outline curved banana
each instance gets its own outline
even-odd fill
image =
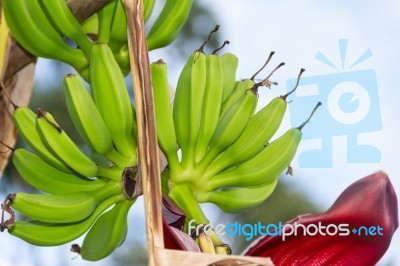
[[[18,130],[19,134],[28,145],[42,158],[53,166],[65,172],[71,173],[72,169],[67,166],[53,151],[48,148],[46,143],[42,139],[41,135],[36,126],[36,115],[30,108],[23,106],[20,107],[16,106],[13,113],[13,119]]]
[[[173,116],[177,142],[181,150],[182,156],[182,160],[188,158],[187,154],[189,137],[189,128],[188,124],[190,111],[189,102],[191,81],[191,77],[193,62],[196,53],[192,53],[183,68],[178,79],[175,94],[173,108]]]
[[[90,57],[90,53],[93,43],[88,37],[83,30],[81,25],[71,12],[65,0],[39,0],[40,4],[44,10],[48,18],[54,26],[55,29],[61,34],[67,37],[75,42],[78,46],[85,53],[86,57]]]
[[[125,199],[124,195],[120,194],[107,199],[97,206],[97,207],[89,217],[81,221],[72,223],[59,223],[55,224],[36,221],[17,221],[8,231],[11,235],[15,236],[31,244],[39,246],[55,246],[65,244],[83,235],[92,225],[99,216],[112,205]]]
[[[294,157],[301,139],[302,133],[298,128],[292,128],[283,135],[268,145],[251,159],[244,162],[232,170],[225,171],[212,177],[210,181],[206,184],[209,190],[213,190],[220,187],[231,186],[256,186],[265,183],[269,183],[278,178],[281,173],[289,166]]]
[[[90,229],[84,239],[81,247],[80,248],[80,254],[83,259],[90,261],[97,261],[104,258],[110,254],[123,243],[126,237],[128,230],[127,218],[129,210],[135,200],[131,201],[125,200],[115,204],[112,209],[102,214],[96,221]]]
[[[12,207],[20,213],[38,221],[52,223],[71,223],[81,221],[89,217],[100,203],[113,196],[122,193],[121,186],[119,183],[113,182],[109,182],[104,186],[94,191],[80,192],[62,195],[42,194],[29,194],[20,192],[13,194]]]
[[[236,76],[236,72],[238,65],[238,58],[234,55],[230,53],[225,53],[225,54],[221,56],[221,61],[223,73],[223,91],[222,102],[224,102],[228,97],[231,93],[235,86]]]
[[[189,120],[185,123],[188,123],[189,129],[188,136],[187,153],[182,156],[182,161],[183,167],[187,168],[194,168],[195,160],[195,154],[196,144],[199,132],[199,128],[201,121],[202,112],[203,104],[203,100],[206,86],[207,64],[207,57],[202,51],[198,51],[194,53],[191,70],[189,94],[189,103],[185,103],[189,105]],[[183,158],[185,156],[188,158]]]
[[[160,147],[167,158],[168,164],[173,168],[180,168],[180,165],[177,153],[177,143],[174,124],[172,110],[170,102],[170,88],[168,83],[167,70],[167,65],[161,60],[160,60],[150,65],[153,91],[155,114],[157,129],[157,137]]]
[[[155,1],[156,0],[145,0],[143,1],[144,3],[144,21],[146,22],[149,18],[151,14],[154,7]]]
[[[65,99],[68,112],[75,127],[80,135],[87,145],[97,152],[103,155],[108,153],[112,148],[112,139],[110,134],[93,101],[90,95],[86,89],[83,83],[78,75],[67,75],[64,79],[64,85]]]
[[[57,195],[88,191],[92,191],[98,189],[106,184],[106,182],[102,180],[92,180],[73,174],[64,172],[52,166],[35,154],[23,149],[18,149],[14,151],[12,161],[21,177],[30,185],[40,190],[48,193]]]
[[[134,162],[116,152],[113,146],[113,141],[109,132],[94,102],[79,76],[70,74],[64,78],[64,88],[66,104],[69,114],[73,123],[79,134],[85,142],[91,149],[111,160],[115,164],[123,168],[127,165],[134,164]]]
[[[212,191],[204,195],[202,199],[199,199],[199,202],[208,202],[212,203],[216,205],[223,211],[229,213],[238,213],[250,208],[257,206],[263,202],[271,195],[275,188],[278,181],[277,179],[270,183],[266,183],[260,186],[252,187],[229,187],[214,191]]]
[[[296,86],[288,93],[282,96],[274,98],[271,102],[255,114],[249,121],[239,138],[231,145],[219,156],[215,160],[207,169],[208,174],[212,176],[229,167],[247,161],[263,149],[265,145],[275,133],[279,127],[286,111],[287,105],[286,98],[297,89],[301,76],[305,69],[301,69],[298,77]]]
[[[296,128],[292,128],[280,137],[269,144],[261,151],[251,159],[230,170],[225,171],[212,177],[203,187],[207,186],[206,190],[212,191],[221,187],[238,186],[255,186],[266,183],[270,183],[277,179],[282,172],[287,168],[288,168],[295,155],[298,146],[301,140],[302,134],[301,130],[309,121],[321,103],[319,102],[314,108],[309,117],[303,124]]]
[[[232,91],[221,105],[220,118],[225,114],[227,110],[233,106],[237,101],[241,99],[246,92],[256,84],[253,80],[249,79],[245,79],[240,81],[235,82],[234,89],[233,87]]]
[[[79,148],[69,137],[66,133],[57,123],[51,114],[43,110],[39,109],[38,114],[36,119],[36,123],[39,130],[43,139],[54,153],[60,158],[72,169],[83,176],[88,177],[93,177],[97,175],[98,168],[94,161],[85,154]]]
[[[49,58],[64,62],[71,65],[80,72],[88,67],[88,61],[82,50],[72,48],[65,43],[58,32],[52,25],[43,11],[38,1],[39,0],[4,0],[3,3],[4,12],[8,25],[13,36],[25,49],[34,55],[40,57]]]
[[[198,163],[202,160],[208,150],[208,146],[218,125],[220,109],[221,107],[225,77],[220,56],[215,54],[207,55],[206,76],[206,82],[203,103],[202,102],[201,118],[195,152],[195,162]],[[235,78],[231,76],[227,78]]]
[[[253,114],[257,104],[258,96],[257,92],[258,86],[257,84],[247,89],[240,99],[233,104],[222,116],[219,121],[212,139],[211,140],[209,145],[209,149],[205,157],[200,163],[202,167],[208,166],[215,158],[219,153],[235,142],[240,135],[244,129],[250,118]],[[253,83],[249,83],[250,86]]]
[[[110,36],[109,45],[113,52],[114,53],[119,50],[122,46],[127,45],[127,19],[125,10],[124,5],[122,0],[114,0],[116,1],[112,17],[111,25],[110,30]],[[128,61],[129,59],[129,54],[128,56]]]
[[[194,0],[166,0],[163,8],[160,14],[154,23],[151,27],[146,39],[147,39],[148,50],[152,50],[166,46],[174,40],[180,32],[189,15],[193,1]]]
[[[107,44],[95,44],[92,49],[90,69],[90,75],[92,95],[95,103],[110,133],[117,151],[126,157],[136,162],[137,158],[136,149],[136,139],[132,139],[132,133],[136,125],[135,118],[133,115],[132,106],[124,78],[111,50]]]
[[[98,11],[97,15],[98,19],[98,31],[97,40],[95,40],[99,43],[109,43],[110,40],[111,28],[112,21],[115,7],[116,3],[117,0],[113,0]]]

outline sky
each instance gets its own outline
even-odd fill
[[[231,42],[223,51],[235,53],[239,59],[238,78],[250,77],[265,61],[270,51],[276,51],[269,70],[283,60],[287,64],[275,74],[273,79],[280,83],[271,90],[260,91],[259,108],[268,103],[271,99],[288,91],[300,68],[306,69],[300,86],[295,94],[290,97],[289,111],[277,135],[278,136],[290,127],[296,126],[303,121],[317,101],[322,101],[323,105],[303,131],[304,139],[292,164],[294,176],[283,176],[281,181],[290,184],[295,189],[303,192],[323,209],[327,209],[345,188],[355,181],[378,170],[384,170],[389,176],[397,194],[400,195],[400,181],[397,152],[400,148],[399,134],[400,124],[396,118],[400,110],[398,102],[400,97],[398,65],[400,61],[400,2],[396,0],[372,1],[353,0],[321,1],[312,0],[292,1],[250,0],[246,1],[232,0],[201,0],[214,12],[221,27],[219,34]],[[99,263],[84,263],[79,258],[72,260],[67,247],[62,248],[34,248],[42,262],[47,258],[55,258],[54,253],[66,258],[65,265],[105,265],[106,261]],[[25,246],[3,233],[0,237],[1,248],[0,265],[10,265],[8,258],[18,255],[22,258],[26,248],[12,249],[13,245]],[[400,265],[400,229],[392,239],[392,244],[380,264]],[[153,62],[162,57],[167,64],[174,61],[162,49],[151,53],[150,57]],[[172,84],[177,80],[178,68],[171,67],[170,79]],[[137,207],[130,214],[136,217],[141,217],[141,208]],[[28,258],[25,262],[21,259],[17,265],[32,265]],[[137,226],[143,227],[143,223],[138,222]]]

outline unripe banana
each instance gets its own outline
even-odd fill
[[[160,14],[150,29],[149,33],[147,35],[147,40],[148,50],[152,50],[166,46],[174,40],[180,32],[189,15],[193,0],[166,0],[163,8]]]
[[[301,69],[298,78],[297,83],[293,90],[282,96],[273,99],[268,105],[263,108],[252,117],[246,126],[240,137],[219,156],[215,160],[207,169],[208,174],[212,176],[229,167],[247,161],[263,149],[265,145],[275,133],[281,124],[283,118],[287,107],[287,103],[286,101],[287,97],[297,89],[301,76],[305,69]]]
[[[97,261],[108,256],[110,254],[124,242],[128,231],[127,216],[130,208],[135,201],[136,200],[129,201],[125,200],[115,204],[112,209],[102,214],[96,221],[90,229],[85,237],[82,245],[80,248],[80,254],[83,259],[90,261]]]
[[[249,160],[245,161],[236,168],[228,170],[214,176],[207,184],[208,190],[212,190],[227,186],[256,186],[265,183],[270,183],[277,179],[282,172],[288,167],[293,159],[302,136],[301,131],[297,128],[292,128],[283,135],[271,143],[267,145],[264,149]]]
[[[152,12],[155,2],[155,0],[145,0],[143,1],[144,5],[144,21],[146,22],[149,18]]]
[[[178,79],[174,100],[173,109],[173,116],[177,142],[181,150],[183,158],[188,158],[187,153],[189,138],[189,128],[188,124],[190,111],[189,102],[191,81],[191,77],[193,62],[196,53],[192,53],[183,68]]]
[[[238,101],[235,102],[222,116],[219,121],[213,137],[210,143],[208,152],[201,163],[202,167],[205,167],[209,165],[219,153],[235,142],[240,135],[244,129],[250,118],[253,114],[255,110],[257,103],[257,91],[258,85],[254,85],[253,87],[249,87]]]
[[[97,15],[98,19],[98,34],[97,39],[96,41],[100,43],[109,43],[110,39],[111,27],[114,11],[116,3],[117,0],[113,0],[98,11]]]
[[[198,202],[208,202],[212,203],[216,205],[223,211],[229,213],[239,213],[250,208],[257,206],[263,202],[271,195],[275,188],[278,181],[277,179],[271,183],[266,183],[260,186],[250,187],[229,187],[207,193],[201,196],[203,198],[198,198]]]
[[[83,176],[88,177],[95,177],[98,171],[98,168],[94,161],[85,154],[79,148],[60,126],[58,125],[53,116],[49,113],[40,109],[39,108],[38,114],[36,120],[36,124],[40,132],[43,139],[54,153],[60,158],[72,169]]]
[[[67,37],[75,42],[85,53],[86,57],[90,57],[90,52],[93,45],[92,41],[88,37],[83,30],[81,25],[71,12],[65,0],[38,0],[48,18],[54,26],[55,29],[61,34]]]
[[[207,182],[205,190],[211,191],[222,187],[237,186],[256,186],[262,184],[274,182],[285,169],[288,168],[295,155],[298,146],[301,140],[302,134],[301,130],[321,104],[320,101],[313,110],[309,118],[303,124],[296,128],[289,129],[286,133],[266,146],[262,151],[249,160],[230,170],[225,171],[213,177]]]
[[[168,164],[174,168],[179,167],[180,163],[177,154],[177,143],[174,124],[172,110],[170,102],[170,88],[168,83],[167,70],[167,65],[161,60],[151,64],[151,76],[153,91],[155,113],[157,129],[157,137],[160,147],[167,158]]]
[[[78,75],[71,75],[66,76],[64,79],[64,88],[66,104],[69,114],[74,125],[80,135],[87,145],[97,152],[103,155],[108,153],[112,148],[112,138],[107,128],[90,95],[86,89],[83,83]]]
[[[136,139],[132,139],[132,133],[136,123],[136,119],[133,115],[131,102],[124,78],[113,55],[111,50],[108,45],[99,43],[93,46],[90,64],[90,76],[92,93],[94,101],[110,133],[117,151],[133,161],[137,161],[136,148]]]
[[[136,139],[132,139],[132,133],[136,123],[133,115],[131,102],[125,82],[124,78],[111,50],[107,44],[95,44],[92,50],[90,68],[90,74],[92,94],[95,103],[112,137],[115,146],[118,152],[127,157],[133,161],[137,161],[136,146]]]
[[[210,142],[216,129],[218,124],[223,91],[225,76],[223,73],[223,69],[220,56],[215,54],[207,55],[206,76],[206,80],[203,104],[201,112],[201,118],[198,136],[196,144],[195,155],[195,162],[198,163],[202,160],[206,153]],[[231,76],[227,78],[235,78]]]
[[[101,214],[111,206],[116,203],[125,199],[125,195],[119,194],[119,195],[111,197],[102,202],[93,212],[89,217],[79,222],[69,223],[62,223],[54,224],[45,222],[33,221],[17,221],[8,231],[11,235],[15,236],[31,244],[39,246],[55,246],[67,243],[79,237],[87,231]]]
[[[79,134],[87,145],[93,150],[111,160],[115,164],[123,168],[125,166],[134,164],[134,162],[116,152],[113,146],[113,142],[110,134],[97,108],[79,76],[75,75],[67,75],[64,79],[64,88],[66,104],[69,114],[73,123]]]
[[[121,188],[119,183],[114,182],[110,182],[98,190],[61,195],[43,194],[29,194],[20,192],[13,194],[12,207],[20,213],[38,221],[52,223],[71,223],[81,221],[90,216],[99,204],[108,198],[121,193]]]
[[[19,107],[14,105],[15,107],[13,114],[13,118],[17,128],[19,134],[28,145],[42,158],[53,166],[65,172],[71,173],[72,169],[67,166],[53,151],[49,149],[47,145],[43,140],[40,133],[37,129],[36,124],[36,114],[32,110],[27,107],[23,106]]]
[[[189,102],[187,103],[189,106],[189,120],[187,121],[189,128],[189,132],[187,148],[187,153],[182,155],[182,161],[183,166],[186,167],[193,168],[195,163],[195,154],[196,144],[199,132],[199,128],[201,123],[202,109],[207,77],[206,56],[203,52],[199,51],[195,53],[193,58],[191,72],[189,94]],[[185,155],[188,158],[184,158]]]
[[[122,46],[127,45],[127,19],[125,10],[124,5],[122,0],[115,0],[115,5],[112,17],[110,32],[110,36],[109,45],[113,52],[114,53],[119,50],[120,50]],[[128,56],[128,61],[129,59],[129,54]]]
[[[227,53],[221,56],[222,63],[223,77],[223,91],[222,102],[224,102],[228,97],[231,93],[234,88],[236,79],[236,72],[238,65],[238,58],[234,55],[230,53]]]
[[[106,182],[102,180],[92,180],[73,174],[64,172],[52,166],[36,155],[24,149],[16,149],[13,154],[13,163],[21,177],[30,185],[44,192],[59,195],[79,192],[90,191],[98,189],[106,184]]]
[[[241,99],[246,92],[256,84],[253,80],[249,79],[243,79],[245,80],[238,81],[236,82],[232,91],[222,104],[220,114],[220,118],[225,114],[228,109],[234,105],[237,101]]]
[[[26,50],[36,56],[40,57],[49,58],[64,62],[71,65],[80,72],[87,68],[88,64],[88,61],[81,49],[75,49],[67,45],[63,40],[60,35],[50,22],[39,4],[38,0],[3,0],[3,6],[4,12],[8,25],[13,36]]]

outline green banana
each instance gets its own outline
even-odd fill
[[[167,70],[167,65],[161,60],[160,60],[150,65],[151,75],[153,90],[154,103],[157,131],[157,137],[160,147],[167,158],[168,164],[173,168],[180,168],[180,165],[177,153],[177,143],[174,124],[171,105],[170,104],[170,88],[168,83]]]
[[[220,109],[222,101],[223,90],[222,90],[225,77],[223,73],[222,61],[220,56],[215,54],[207,55],[206,76],[206,81],[203,104],[202,102],[201,118],[195,152],[195,162],[198,163],[202,160],[206,153],[209,144],[218,125]]]
[[[110,36],[109,45],[113,52],[114,53],[119,50],[120,50],[122,46],[127,45],[127,19],[125,9],[122,0],[114,0],[116,1],[113,13],[110,30]],[[128,56],[128,61],[129,59],[129,54]]]
[[[235,85],[236,77],[236,72],[238,65],[238,58],[234,55],[230,53],[225,54],[221,56],[221,61],[223,73],[223,91],[222,102],[224,102],[228,97],[231,93]]]
[[[263,202],[271,195],[275,188],[278,181],[277,178],[275,181],[258,186],[254,187],[231,187],[225,188],[207,193],[201,196],[204,198],[198,198],[198,202],[207,202],[212,203],[216,205],[223,211],[229,213],[239,213],[250,208],[257,206]]]
[[[95,40],[99,43],[109,43],[110,39],[111,27],[114,11],[116,3],[117,0],[113,0],[101,9],[99,10],[97,14],[98,20],[98,31],[97,40]]]
[[[136,126],[135,117],[133,116],[132,105],[124,79],[120,69],[113,55],[111,50],[107,44],[95,44],[92,50],[90,68],[91,90],[94,101],[112,137],[114,145],[118,152],[136,162],[137,158],[136,149],[136,139],[132,139],[132,133]]]
[[[190,111],[189,104],[189,97],[191,82],[191,75],[194,57],[195,57],[196,53],[192,53],[183,68],[178,79],[174,100],[173,109],[173,116],[176,135],[177,142],[181,150],[182,158],[188,159],[187,153],[189,136],[189,129],[188,124]]]
[[[70,116],[73,123],[78,132],[87,145],[97,152],[103,155],[108,153],[112,148],[112,138],[93,101],[90,95],[86,89],[83,83],[78,75],[67,75],[64,79],[64,88],[66,105]]]
[[[14,38],[29,52],[36,56],[40,57],[49,58],[64,62],[72,66],[80,72],[86,69],[88,65],[88,61],[82,50],[73,48],[67,45],[48,19],[37,0],[5,0],[2,2],[7,23]]]
[[[20,175],[27,183],[36,188],[47,193],[59,195],[64,194],[68,194],[82,191],[90,191],[98,189],[107,183],[102,180],[92,180],[73,174],[64,172],[52,166],[40,158],[39,156],[24,149],[18,149],[14,151],[12,160],[15,167]]]
[[[254,79],[257,74],[263,70],[270,61],[272,58],[275,52],[271,52],[269,56],[264,64],[250,79],[246,79],[235,83],[234,87],[231,90],[230,94],[225,95],[226,98],[224,100],[221,108],[221,112],[220,116],[222,117],[226,111],[227,110],[237,101],[241,98],[242,98],[243,93],[245,93],[248,89],[250,85],[248,84],[252,84],[251,86],[255,84]],[[272,83],[268,79],[281,67],[286,63],[281,62],[275,69],[274,68],[271,72],[264,80],[258,83],[258,86],[265,86],[270,87]],[[233,63],[234,65],[234,58],[229,61],[233,61],[232,65]],[[234,76],[232,73],[230,75]],[[232,72],[235,70],[231,70]],[[226,80],[223,82],[227,82]]]
[[[83,259],[90,261],[97,261],[109,255],[124,242],[128,231],[127,216],[130,208],[136,199],[132,201],[121,201],[115,204],[112,209],[102,214],[96,221],[90,229],[85,237],[81,247],[80,248],[80,254]]]
[[[78,132],[87,145],[93,150],[111,160],[113,163],[118,165],[123,168],[123,167],[136,163],[117,153],[113,147],[113,142],[110,134],[97,108],[79,76],[70,74],[64,78],[64,88],[66,105],[70,116],[73,123]]]
[[[43,140],[40,133],[36,127],[36,114],[32,110],[27,107],[23,106],[19,107],[14,105],[13,119],[20,135],[27,144],[42,158],[53,166],[65,172],[71,173],[72,169],[67,166],[53,151],[48,148],[46,143]]]
[[[88,37],[83,30],[81,25],[71,12],[65,0],[39,0],[40,4],[44,10],[48,18],[54,26],[55,29],[61,34],[67,37],[75,42],[78,46],[85,53],[86,57],[90,57],[90,52],[93,45],[92,41]]]
[[[72,223],[58,223],[56,224],[37,221],[17,221],[8,231],[11,235],[15,236],[31,244],[39,246],[55,246],[65,244],[83,235],[92,225],[99,216],[112,205],[125,199],[124,195],[120,194],[115,196],[114,196],[107,199],[97,206],[97,207],[89,217],[81,221]]]
[[[196,144],[199,132],[199,128],[201,121],[202,117],[202,112],[204,95],[206,87],[207,63],[207,57],[202,51],[198,51],[194,53],[192,64],[190,80],[189,97],[189,103],[185,103],[189,105],[189,119],[187,122],[189,127],[189,131],[187,149],[187,153],[184,155],[188,158],[182,158],[182,163],[184,167],[194,168],[195,160],[195,154]]]
[[[36,120],[36,124],[40,132],[43,139],[54,153],[60,158],[72,169],[83,176],[88,177],[95,177],[98,171],[98,167],[93,160],[81,151],[77,145],[73,142],[62,128],[58,125],[53,116],[49,113],[39,108],[38,114]]]
[[[225,115],[226,111],[242,98],[245,93],[256,84],[253,80],[249,79],[245,79],[235,82],[235,83],[234,87],[230,95],[225,100],[222,104],[221,107],[220,114],[220,118],[224,115]]]
[[[255,110],[257,103],[258,94],[257,93],[258,85],[256,84],[253,86],[248,88],[239,100],[234,103],[222,116],[219,121],[209,145],[209,149],[206,156],[204,158],[200,163],[201,167],[205,167],[211,163],[219,153],[228,147],[235,142],[240,135],[244,129],[250,118],[253,114]]]
[[[146,0],[142,1],[144,2],[144,21],[146,22],[149,18],[153,10],[155,2],[155,0]]]
[[[296,86],[288,93],[282,96],[274,98],[271,102],[259,111],[251,118],[240,136],[237,140],[215,159],[215,160],[207,169],[208,174],[212,176],[218,173],[224,169],[234,165],[242,163],[250,159],[264,148],[265,145],[275,133],[279,127],[286,111],[287,105],[286,98],[297,89],[301,76],[305,69],[301,69],[298,78]]]
[[[220,187],[231,186],[254,186],[265,183],[269,183],[278,178],[278,177],[290,164],[295,154],[301,139],[301,131],[297,128],[292,128],[285,133],[285,134],[266,146],[263,150],[250,159],[242,163],[236,168],[232,170],[225,171],[212,177],[210,181],[207,184],[208,190],[213,190]]]
[[[149,32],[147,35],[147,40],[148,50],[152,50],[166,46],[174,40],[180,32],[189,15],[193,1],[194,0],[166,0],[164,5],[159,16],[151,27]]]
[[[20,213],[38,221],[52,223],[71,223],[81,221],[90,216],[99,204],[108,198],[122,193],[120,184],[115,182],[108,182],[105,186],[93,191],[79,192],[63,195],[41,194],[30,194],[19,192],[12,195],[13,199],[12,203],[12,207]]]
[[[255,186],[266,183],[270,183],[277,179],[282,172],[287,168],[288,168],[295,155],[298,146],[301,140],[302,134],[301,130],[321,104],[320,101],[316,106],[307,120],[303,124],[296,128],[289,129],[286,133],[266,146],[265,148],[252,158],[239,165],[234,169],[225,171],[212,177],[206,184],[207,188],[204,189],[211,191],[221,187],[238,186]]]

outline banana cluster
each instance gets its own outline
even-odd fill
[[[21,177],[29,184],[45,193],[38,194],[18,193],[10,194],[2,207],[10,213],[14,210],[31,219],[15,221],[14,216],[1,224],[2,229],[7,228],[9,233],[35,245],[50,246],[65,244],[88,232],[79,250],[82,258],[88,260],[98,260],[108,255],[124,242],[127,232],[127,215],[130,207],[141,193],[140,182],[137,187],[127,189],[126,183],[135,185],[138,175],[136,138],[137,134],[135,114],[122,73],[109,45],[102,43],[92,45],[88,74],[92,80],[90,93],[86,88],[80,76],[71,74],[64,77],[65,100],[68,112],[79,135],[89,148],[90,152],[85,152],[75,144],[58,122],[49,112],[39,108],[37,113],[24,106],[18,106],[11,102],[14,107],[13,118],[20,134],[30,147],[30,151],[21,148],[14,151],[12,161]]]
[[[54,59],[71,65],[88,81],[90,80],[89,69],[89,64],[92,48],[95,43],[108,43],[119,66],[125,76],[130,71],[127,35],[127,20],[123,0],[114,0],[86,20],[81,23],[74,17],[65,0],[3,0],[3,7],[6,19],[11,32],[16,41],[29,52],[38,57]],[[151,26],[147,36],[148,49],[151,50],[166,46],[176,38],[189,15],[193,0],[166,0],[160,14]],[[143,0],[144,20],[148,21],[156,0]]]
[[[172,108],[165,100],[169,94],[166,63],[159,61],[151,64],[151,70],[159,144],[169,163],[168,168],[164,174],[164,190],[186,211],[190,213],[190,208],[185,208],[188,204],[188,192],[198,203],[209,202],[215,204],[224,211],[234,213],[256,206],[268,198],[276,186],[279,175],[290,166],[302,136],[301,130],[305,123],[296,128],[291,128],[281,136],[270,142],[281,123],[287,107],[287,97],[296,90],[299,80],[294,89],[285,95],[276,98],[257,112],[258,91],[261,86],[271,87],[270,76],[285,63],[279,64],[263,81],[255,82],[255,76],[249,79],[236,80],[237,57],[230,53],[226,53],[221,56],[214,52],[206,55],[201,48],[190,55],[179,77]],[[265,66],[274,53],[271,54]],[[299,79],[304,70],[299,73]]]

